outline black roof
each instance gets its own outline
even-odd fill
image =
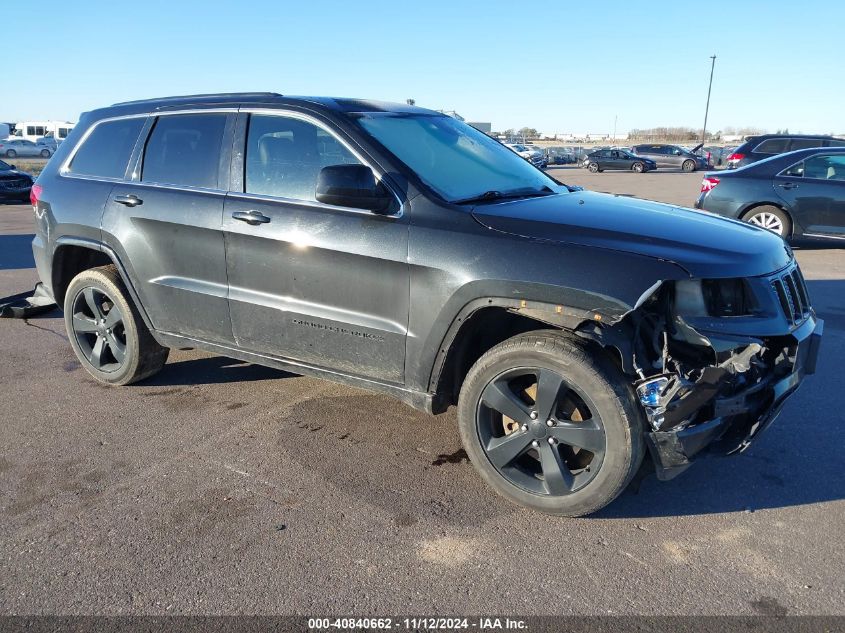
[[[115,110],[134,113],[184,106],[210,106],[248,104],[260,104],[297,105],[312,104],[328,110],[347,113],[354,112],[386,112],[438,114],[434,111],[405,104],[362,99],[303,96],[288,96],[273,92],[237,92],[235,93],[213,93],[163,97],[120,102],[98,110],[98,114],[108,111],[113,114]]]

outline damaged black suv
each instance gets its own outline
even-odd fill
[[[381,391],[432,414],[456,405],[462,443],[479,473],[497,492],[520,504],[554,514],[574,516],[592,513],[616,498],[640,467],[647,451],[659,477],[669,479],[705,451],[741,452],[767,427],[815,364],[822,328],[793,255],[783,240],[766,230],[690,210],[563,186],[499,143],[453,118],[420,108],[366,101],[251,93],[190,96],[125,103],[86,113],[33,186],[37,231],[33,248],[43,288],[63,308],[71,345],[88,372],[103,383],[126,386],[161,370],[171,347],[196,347],[239,359]]]

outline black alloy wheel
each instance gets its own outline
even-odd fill
[[[552,369],[523,367],[506,371],[489,382],[482,392],[476,418],[478,436],[489,462],[510,483],[530,493],[553,496],[568,495],[582,488],[595,478],[601,468],[606,449],[606,440],[604,426],[596,408],[588,404],[587,397]]]
[[[94,369],[104,373],[110,373],[120,370],[126,360],[126,334],[124,322],[124,316],[111,298],[99,288],[86,287],[73,299],[72,322],[73,334],[79,349]]]

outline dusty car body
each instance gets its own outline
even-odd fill
[[[102,382],[129,384],[161,369],[169,347],[197,347],[232,357],[380,391],[432,414],[457,404],[462,437],[475,467],[498,492],[518,503],[555,514],[578,515],[595,511],[617,496],[640,466],[646,445],[661,479],[676,475],[709,447],[729,452],[743,451],[772,420],[806,374],[813,373],[823,325],[814,313],[793,254],[781,239],[765,230],[686,209],[561,186],[497,142],[449,117],[411,106],[342,99],[286,97],[263,93],[184,97],[117,104],[85,115],[36,182],[32,198],[36,215],[35,260],[44,288],[64,309],[72,346],[89,373]],[[116,133],[97,135],[108,124],[122,133],[108,166],[76,160],[88,143],[115,142]],[[207,167],[186,185],[180,168],[193,159]],[[162,170],[156,148],[164,142],[164,157],[179,147],[178,161]],[[304,172],[306,185],[294,191],[265,188],[287,186]],[[291,149],[308,146],[293,163]],[[286,163],[275,162],[273,152],[283,152]]]

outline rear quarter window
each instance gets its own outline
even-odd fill
[[[753,151],[756,153],[771,154],[778,154],[786,151],[791,139],[785,138],[778,138],[776,139],[769,139],[764,141],[755,147]]]
[[[70,173],[89,176],[109,178],[123,178],[131,153],[146,119],[137,118],[109,121],[98,124],[84,140],[74,155],[67,170]]]

